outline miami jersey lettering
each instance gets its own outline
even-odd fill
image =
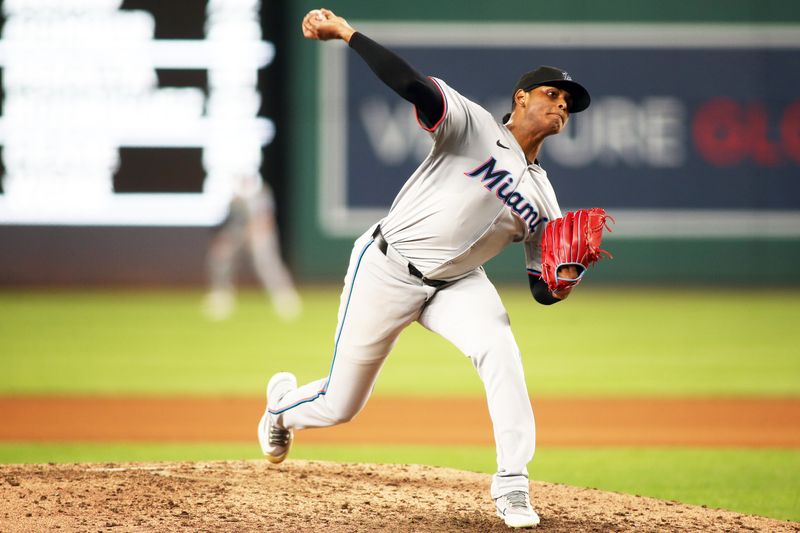
[[[498,199],[511,209],[513,213],[526,223],[531,233],[535,231],[537,225],[549,219],[545,217],[540,217],[534,204],[518,191],[508,192],[513,186],[514,179],[507,170],[495,170],[496,158],[490,157],[486,162],[469,172],[464,172],[468,177],[480,177],[480,181],[487,190],[495,192]]]

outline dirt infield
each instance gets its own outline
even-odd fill
[[[495,515],[488,494],[490,475],[414,465],[355,465],[291,460],[277,467],[262,461],[134,464],[0,465],[0,532],[57,531],[229,531],[246,532],[375,531],[390,532],[509,531]],[[675,400],[671,399],[542,399],[534,399],[539,445],[595,445],[800,446],[800,400],[780,399]],[[264,406],[261,398],[102,398],[0,397],[0,441],[255,442],[255,426]],[[623,531],[728,531],[800,532],[799,524],[628,495],[536,482],[532,483],[533,498],[543,520],[539,530],[548,532]],[[354,422],[339,427],[298,433],[299,441],[336,443],[492,445],[491,429],[482,398],[375,398]]]
[[[509,531],[495,515],[488,495],[489,475],[433,467],[398,465],[342,464],[291,460],[274,467],[263,461],[185,463],[0,466],[0,531],[9,533],[34,531],[115,532],[142,531],[332,532],[374,531],[389,532],[496,532]],[[627,495],[539,482],[532,483],[532,493],[542,521],[538,531],[553,532],[672,531],[701,532],[761,531],[775,533],[800,531],[800,524]]]
[[[537,441],[540,446],[667,446],[674,445],[693,446],[800,447],[800,399],[712,399],[604,398],[571,399],[567,398],[534,398],[533,404],[537,422]],[[255,426],[263,411],[264,401],[260,398],[234,398],[0,397],[0,440],[34,441],[167,442],[255,442]],[[451,445],[492,445],[492,434],[485,401],[481,398],[400,398],[374,397],[353,422],[338,427],[300,432],[299,439],[304,443],[426,444]]]

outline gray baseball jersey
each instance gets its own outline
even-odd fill
[[[529,269],[540,270],[538,244],[545,222],[561,215],[545,171],[535,164],[530,164],[509,129],[495,121],[487,111],[436,79],[446,104],[442,119],[430,129],[435,143],[431,152],[398,194],[388,215],[380,222],[383,239],[370,227],[354,244],[340,302],[333,358],[328,376],[289,391],[268,408],[268,416],[277,417],[283,427],[297,429],[329,426],[349,421],[362,409],[374,387],[380,369],[402,330],[415,321],[453,343],[471,360],[484,384],[495,437],[498,467],[491,489],[494,499],[515,490],[528,491],[527,464],[535,454],[535,426],[519,351],[513,336],[505,308],[481,266],[512,242],[524,242]],[[430,280],[452,281],[444,286],[425,283],[409,269],[409,261]],[[264,416],[260,425],[261,434],[266,431]]]
[[[383,234],[396,251],[417,267],[427,278],[448,280],[459,278],[488,261],[512,242],[524,241],[528,268],[538,273],[540,269],[539,243],[546,221],[562,216],[555,195],[546,173],[538,164],[528,164],[525,155],[511,132],[503,125],[498,123],[484,108],[469,100],[440,80],[433,79],[444,95],[446,109],[443,119],[430,130],[435,143],[429,155],[405,184],[396,198],[387,217],[380,223]]]

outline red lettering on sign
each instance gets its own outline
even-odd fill
[[[777,128],[770,129],[768,110],[763,102],[755,102],[745,105],[728,98],[715,98],[702,104],[695,113],[692,125],[692,134],[696,148],[702,158],[716,166],[726,167],[736,165],[748,158],[761,167],[774,167],[791,161],[800,164],[800,101],[793,102],[783,111]]]
[[[692,129],[692,135],[696,146],[701,156],[708,161],[718,166],[732,166],[737,164],[746,156],[746,143],[747,132],[742,120],[742,107],[736,102],[727,98],[718,98],[709,101],[701,106],[695,114]]]
[[[800,101],[796,101],[789,106],[785,111],[782,118],[780,126],[780,131],[781,139],[786,155],[796,163],[800,163]]]
[[[768,139],[768,122],[767,111],[764,105],[760,102],[749,105],[747,109],[746,117],[750,140],[749,144],[749,148],[755,161],[763,166],[777,166],[782,160],[779,147]]]

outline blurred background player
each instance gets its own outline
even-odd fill
[[[275,215],[275,203],[271,188],[258,176],[247,175],[237,178],[227,216],[215,229],[210,244],[207,258],[210,287],[203,308],[207,316],[214,320],[224,320],[230,316],[235,306],[235,279],[239,265],[245,256],[249,256],[256,276],[270,299],[275,312],[281,319],[289,321],[299,317],[302,306],[290,273],[281,257],[279,240]]]

